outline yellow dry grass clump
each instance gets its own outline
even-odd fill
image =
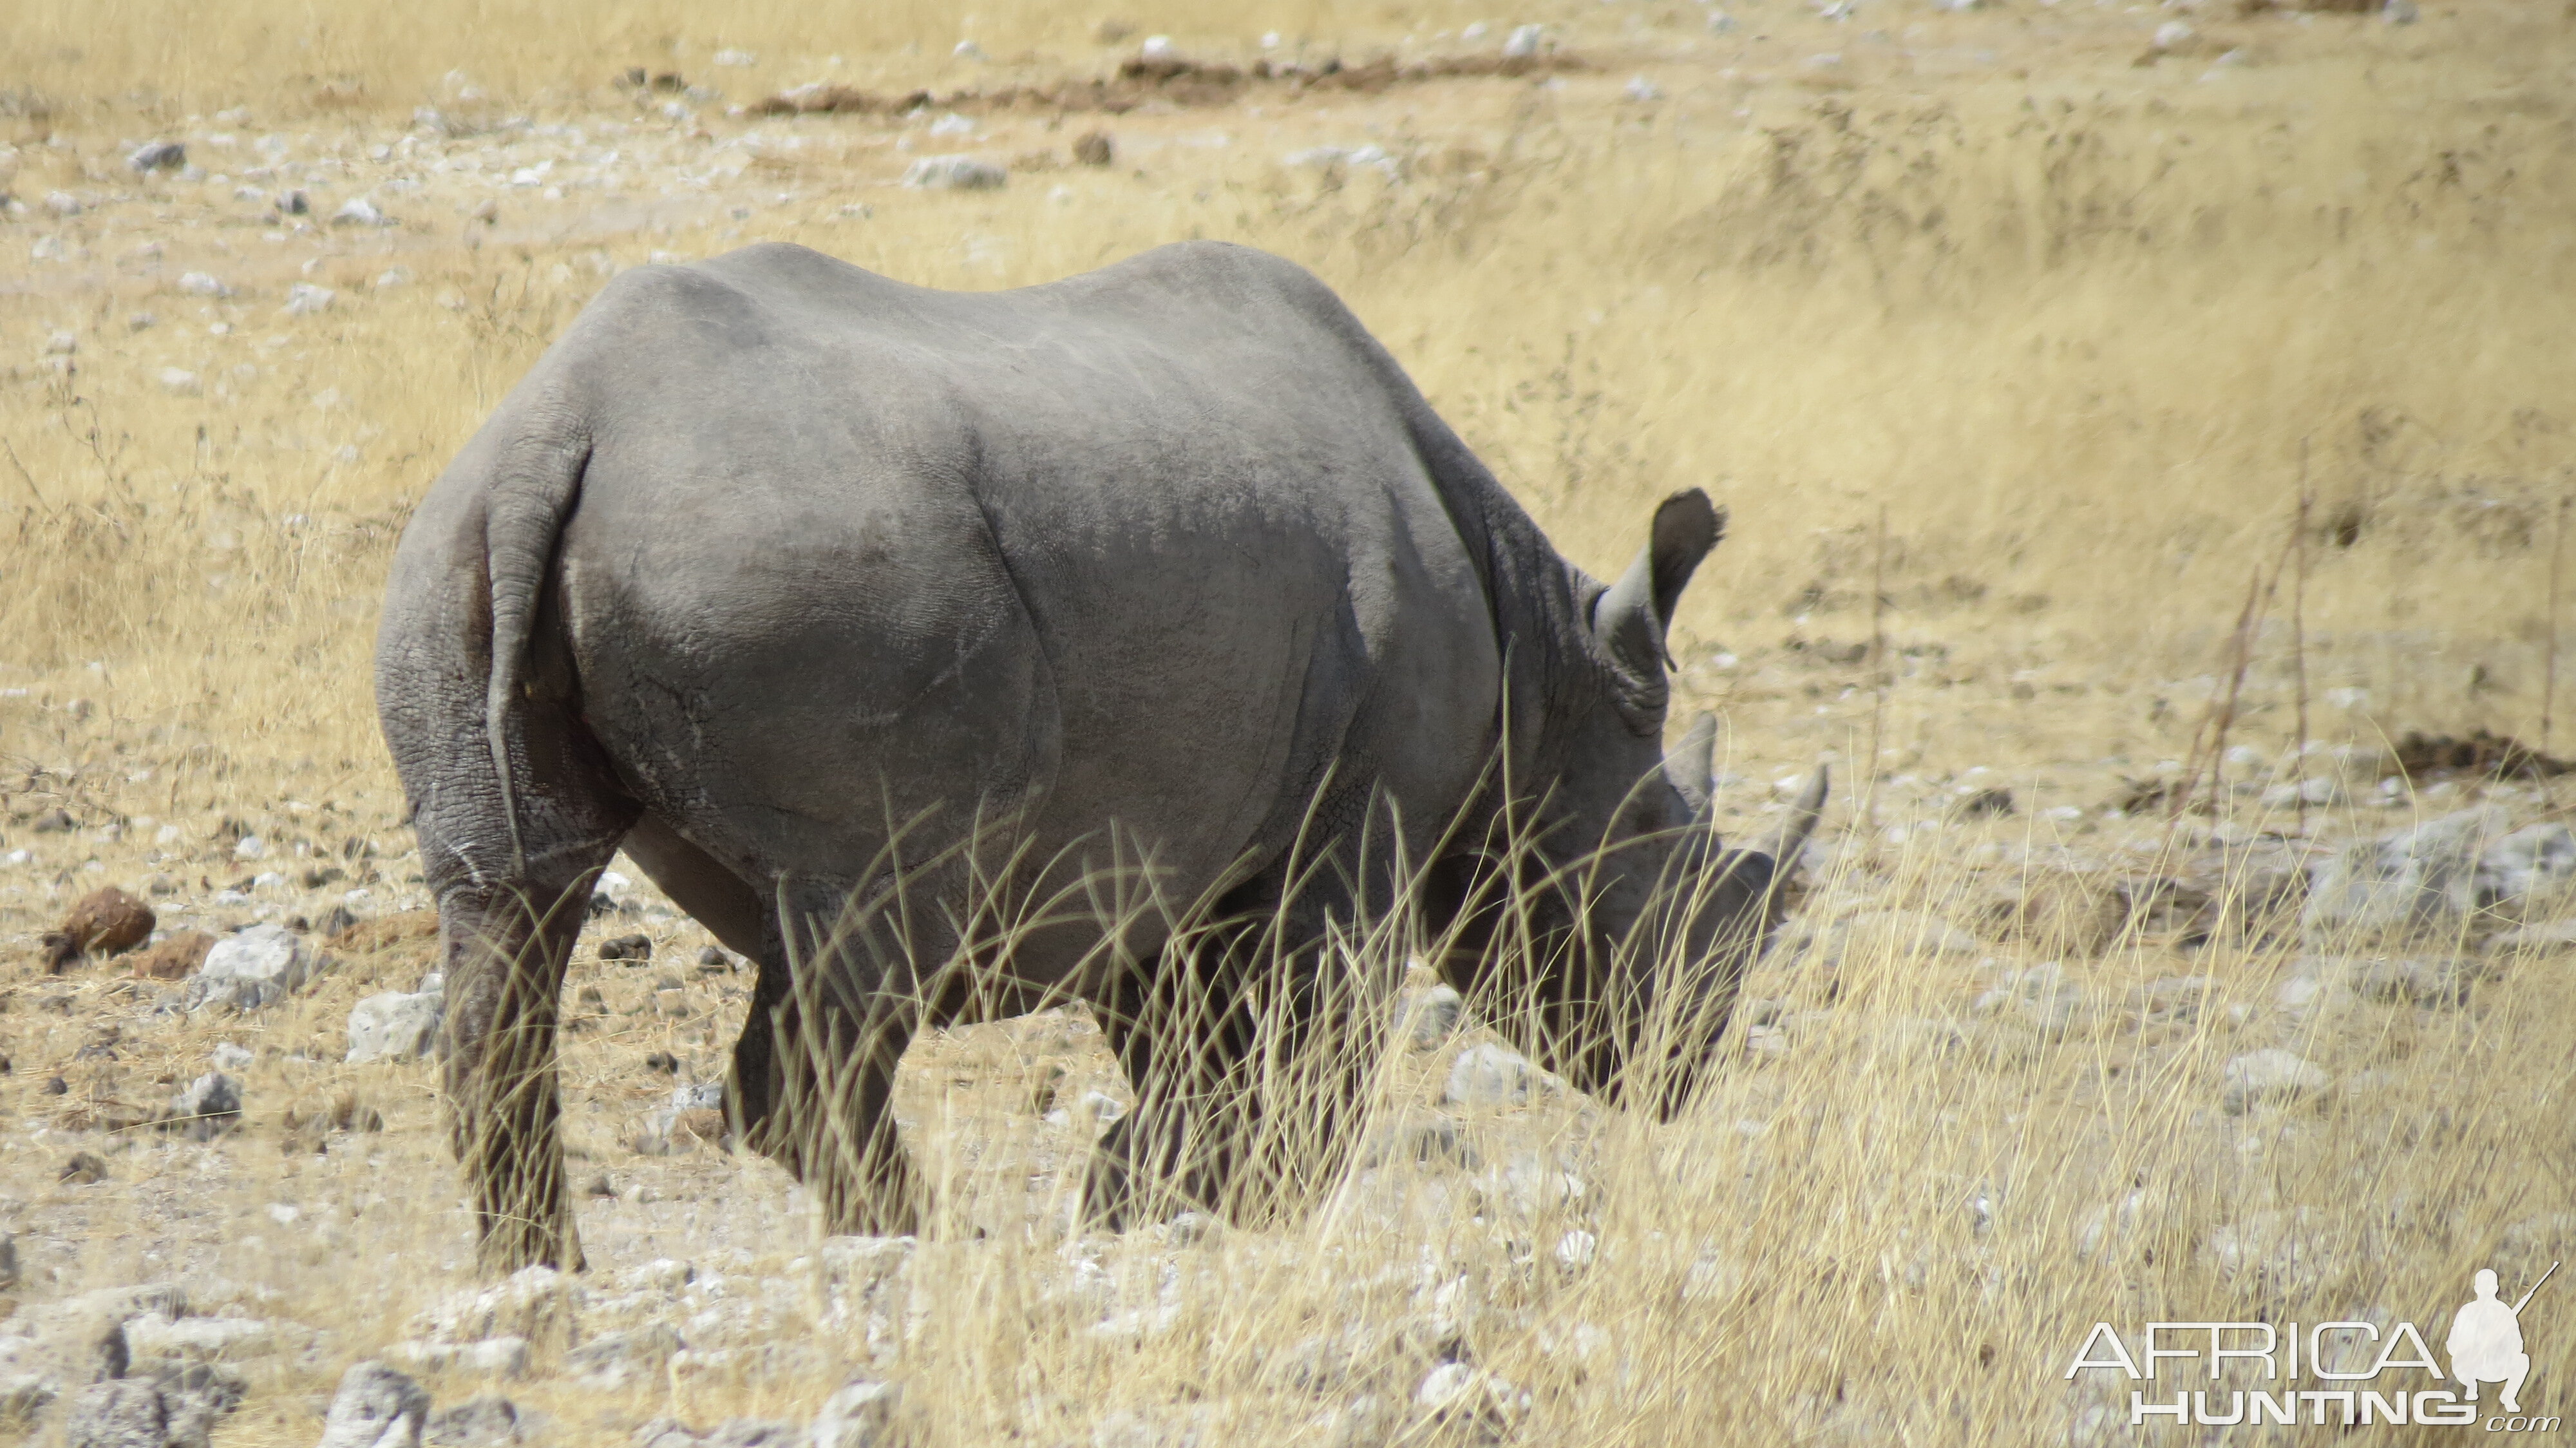
[[[2556,816],[2542,784],[2401,781],[2378,749],[2410,729],[2548,741],[2560,531],[2576,459],[2576,39],[2555,5],[2426,0],[2417,24],[2301,7],[1859,4],[1593,5],[1497,16],[1453,6],[1005,8],[446,4],[403,13],[25,0],[1,29],[0,516],[0,1220],[22,1263],[0,1344],[91,1289],[185,1277],[196,1313],[268,1323],[219,1351],[251,1387],[215,1444],[302,1444],[347,1364],[453,1331],[473,1252],[428,1065],[339,1065],[355,1001],[415,984],[426,958],[397,938],[264,1013],[170,1018],[120,962],[43,976],[35,941],[96,884],[148,892],[166,930],[425,904],[368,688],[377,591],[406,511],[516,378],[616,270],[781,238],[920,284],[983,289],[1052,279],[1184,236],[1234,238],[1302,261],[1341,292],[1574,559],[1615,570],[1657,497],[1701,484],[1734,514],[1675,631],[1680,703],[1723,713],[1721,810],[1747,826],[1778,812],[1773,777],[1833,760],[1842,797],[1792,939],[1749,980],[1727,1067],[1684,1121],[1656,1127],[1541,1083],[1527,1102],[1443,1103],[1456,1051],[1515,1029],[1491,1002],[1458,1039],[1393,1044],[1373,1164],[1302,1224],[1069,1235],[1063,1206],[1124,1084],[1079,1011],[957,1032],[916,1046],[899,1106],[940,1206],[918,1245],[816,1241],[811,1200],[776,1168],[656,1117],[678,1084],[719,1079],[748,986],[644,883],[586,937],[567,993],[563,1088],[591,1272],[578,1306],[518,1304],[535,1356],[523,1379],[409,1356],[443,1404],[496,1386],[562,1443],[624,1443],[649,1418],[802,1420],[853,1371],[898,1382],[927,1443],[2117,1443],[2130,1435],[2130,1394],[2267,1387],[2257,1370],[2144,1383],[2067,1369],[2100,1321],[2138,1351],[2148,1322],[2415,1323],[2435,1349],[2480,1266],[2515,1294],[2576,1247],[2576,969],[2478,915],[2411,942],[2301,930],[2277,891],[2331,847],[2484,801],[2521,824]],[[1480,54],[1523,22],[1588,69],[1059,116],[950,94],[1104,74],[1150,32],[1214,57]],[[226,1042],[249,1049],[242,1127],[205,1143],[134,1126]],[[2561,1414],[2576,1367],[2576,1285],[2561,1276],[2527,1310],[2528,1408]],[[809,80],[944,97],[921,114],[768,119],[727,109]],[[894,185],[911,156],[954,149],[1006,162],[1002,190],[951,194]],[[2230,1112],[2229,1063],[2277,1048],[2330,1082]],[[685,1345],[621,1381],[582,1347],[660,1325]],[[2302,734],[2345,748],[2311,810],[2260,787],[2327,773],[2283,758]],[[2156,789],[2216,760],[2215,808],[2168,819]],[[181,139],[197,172],[134,173],[132,142]],[[598,962],[598,939],[641,930],[650,962]],[[2318,1442],[2338,1428],[2224,1429],[2244,1442]],[[725,92],[620,88],[629,65]],[[1094,127],[1116,140],[1108,167],[1069,151]],[[2468,1430],[2355,1427],[2389,1444]],[[357,196],[394,224],[331,222]]]

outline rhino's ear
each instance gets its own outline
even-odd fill
[[[1656,678],[1670,663],[1665,636],[1682,591],[1701,561],[1723,537],[1727,516],[1695,487],[1667,498],[1656,510],[1647,544],[1629,570],[1596,601],[1593,619],[1594,632],[1631,673]]]
[[[1716,721],[1712,713],[1700,712],[1678,743],[1665,756],[1664,769],[1668,781],[1689,806],[1695,819],[1707,814],[1713,795],[1713,757],[1716,734]]]

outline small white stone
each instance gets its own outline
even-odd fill
[[[2223,1106],[2228,1115],[2241,1115],[2256,1105],[2286,1104],[2329,1087],[2333,1078],[2324,1070],[2289,1051],[2273,1048],[2250,1053],[2229,1061],[2222,1071],[2226,1087]]]
[[[1535,24],[1525,24],[1516,27],[1510,32],[1504,43],[1502,52],[1505,57],[1515,59],[1533,57],[1538,54],[1545,37],[1545,27]]]
[[[919,158],[906,171],[902,184],[915,189],[976,190],[998,189],[1006,184],[1007,174],[1003,167],[964,154]]]
[[[1146,38],[1140,48],[1140,53],[1143,58],[1151,60],[1160,60],[1172,58],[1176,53],[1174,43],[1168,35],[1157,34]]]
[[[1624,89],[1628,100],[1639,103],[1653,102],[1662,98],[1663,92],[1651,79],[1641,74],[1631,78]]]
[[[264,841],[256,834],[243,836],[237,843],[233,851],[234,859],[246,861],[263,858],[267,852]]]
[[[208,273],[192,271],[182,274],[178,284],[182,291],[191,295],[215,298],[227,297],[233,294],[228,286]]]
[[[1569,1269],[1578,1269],[1590,1266],[1596,1259],[1598,1252],[1598,1240],[1594,1233],[1579,1228],[1563,1233],[1553,1252],[1560,1265]]]
[[[2152,44],[2158,51],[2171,51],[2177,49],[2193,40],[2197,32],[2189,23],[2177,19],[2161,23],[2154,32]]]
[[[327,310],[333,305],[336,295],[333,289],[301,282],[292,285],[283,310],[285,314],[295,316],[315,315]]]
[[[196,373],[180,368],[171,367],[162,369],[158,376],[158,382],[164,392],[177,396],[196,396],[202,393],[202,381]]]
[[[391,224],[388,218],[365,197],[352,197],[341,205],[330,218],[332,225],[378,227]]]
[[[1444,1100],[1452,1104],[1476,1106],[1518,1105],[1528,1100],[1540,1074],[1524,1057],[1499,1044],[1481,1043],[1462,1050],[1454,1062],[1444,1092]]]
[[[435,1048],[443,1011],[443,993],[425,991],[418,993],[384,992],[364,998],[352,1009],[347,1024],[348,1047],[345,1058],[347,1064],[365,1064],[381,1060],[404,1061],[423,1058]]]
[[[757,57],[755,53],[739,49],[726,49],[716,52],[712,63],[719,67],[730,68],[751,68],[757,64]]]
[[[49,334],[42,350],[45,355],[69,356],[78,352],[78,338],[76,333],[66,330],[57,330]]]

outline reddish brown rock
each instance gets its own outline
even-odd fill
[[[117,955],[147,942],[156,922],[154,912],[140,900],[111,885],[93,892],[76,902],[58,930],[43,936],[43,950],[48,973],[57,973],[84,954]]]

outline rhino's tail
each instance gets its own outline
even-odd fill
[[[524,875],[527,866],[505,725],[512,698],[522,686],[540,600],[564,524],[578,498],[591,452],[587,429],[573,425],[531,427],[503,448],[486,497],[485,562],[490,593],[491,647],[484,725],[510,840],[514,872]]]

